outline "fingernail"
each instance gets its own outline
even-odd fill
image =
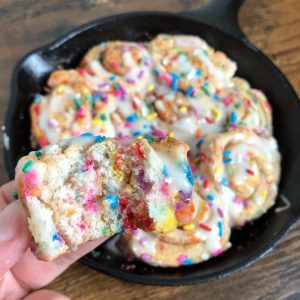
[[[2,244],[13,239],[17,234],[20,229],[20,223],[22,220],[22,216],[20,216],[20,214],[19,203],[15,202],[13,202],[3,209],[0,213],[0,244]]]

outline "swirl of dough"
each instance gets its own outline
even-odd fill
[[[231,81],[233,85],[232,87],[227,87],[221,90],[217,98],[218,102],[222,105],[221,111],[226,115],[226,127],[230,129],[233,128],[246,128],[254,130],[259,135],[268,136],[272,135],[272,112],[271,107],[267,100],[266,96],[260,91],[256,89],[252,89],[247,81],[238,77],[234,77]]]
[[[157,115],[157,117],[161,120],[160,124],[164,124],[168,128],[168,132],[183,141],[190,145],[192,154],[195,155],[197,152],[197,145],[201,135],[213,132],[222,132],[225,127],[226,118],[217,107],[221,108],[222,104],[216,102],[203,93],[203,94],[190,97],[179,91],[177,92],[172,91],[169,87],[162,85],[157,85],[154,90],[153,90],[147,94],[145,100]]]
[[[75,70],[61,70],[53,72],[49,78],[48,83],[48,93],[45,95],[37,95],[35,100],[31,107],[30,111],[32,122],[32,133],[35,140],[40,146],[44,146],[50,143],[56,143],[62,139],[80,135],[81,133],[88,132],[95,134],[103,134],[109,137],[120,136],[131,136],[135,137],[145,135],[158,136],[162,138],[167,137],[166,133],[162,129],[164,124],[159,124],[159,119],[154,116],[149,108],[145,103],[143,98],[140,93],[136,92],[132,93],[124,91],[119,84],[111,80],[104,80],[90,73],[87,69],[80,68]]]
[[[199,172],[216,191],[226,205],[231,220],[230,223],[234,226],[242,226],[247,222],[255,219],[259,217],[263,214],[274,204],[277,193],[280,174],[280,157],[276,140],[272,137],[261,137],[247,129],[237,129],[227,132],[211,136],[207,136],[200,148],[199,155],[200,163]],[[217,195],[212,194],[213,197]]]
[[[50,143],[56,143],[63,139],[79,135],[86,132],[90,132],[96,134],[104,134],[110,137],[115,135],[115,131],[109,116],[105,105],[98,95],[93,94],[93,84],[88,81],[75,70],[60,70],[52,73],[49,78],[48,82],[49,92],[45,95],[37,95],[34,102],[31,106],[30,111],[32,123],[31,124],[33,137],[40,146],[44,146]]]
[[[91,48],[83,58],[81,62],[82,67],[92,71],[95,76],[90,72],[86,72],[87,76],[100,78],[104,80],[113,80],[119,84],[125,90],[133,92],[138,92],[143,96],[149,86],[153,82],[151,69],[152,63],[152,59],[143,44],[123,41],[113,41],[109,42],[105,42]]]
[[[215,93],[217,89],[221,88],[228,85],[230,78],[234,75],[236,68],[236,64],[232,61],[221,51],[216,51],[208,45],[205,41],[198,37],[193,36],[160,34],[153,40],[149,44],[149,49],[154,61],[154,72],[158,81],[169,86],[174,90],[180,89],[190,95],[194,95],[198,92],[204,92],[208,95]]]
[[[141,230],[136,230],[133,235],[126,234],[122,235],[127,243],[132,254],[139,259],[151,265],[165,267],[177,267],[181,265],[186,265],[198,263],[206,260],[214,256],[218,256],[230,247],[229,237],[230,235],[230,229],[227,216],[222,203],[221,198],[216,198],[212,200],[207,200],[207,192],[203,186],[203,179],[199,178],[195,183],[195,189],[197,197],[197,212],[193,222],[187,225],[179,226],[175,231],[164,234],[145,232]]]

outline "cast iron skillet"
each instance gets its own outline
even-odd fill
[[[113,237],[105,244],[83,258],[82,263],[111,275],[127,280],[146,284],[169,285],[179,285],[203,282],[221,277],[239,270],[253,262],[269,250],[277,242],[300,215],[300,143],[296,141],[300,136],[300,107],[298,98],[284,75],[253,45],[248,41],[239,28],[237,20],[238,10],[243,1],[229,0],[215,0],[204,9],[178,14],[159,12],[139,12],[107,17],[78,28],[52,43],[29,54],[20,61],[14,71],[11,89],[11,96],[5,120],[4,135],[4,152],[7,170],[10,178],[14,178],[14,168],[19,158],[30,151],[30,122],[28,110],[34,94],[42,91],[49,73],[59,66],[70,68],[76,66],[83,55],[91,46],[106,40],[117,40],[148,41],[159,33],[175,33],[199,35],[215,48],[222,50],[238,63],[238,75],[248,79],[252,86],[263,90],[270,100],[274,113],[274,130],[282,155],[282,178],[280,184],[280,193],[289,199],[291,204],[290,208],[280,213],[276,213],[274,208],[261,218],[239,230],[234,231],[231,239],[233,247],[220,256],[199,265],[182,267],[177,269],[165,268],[152,268],[138,261],[128,262],[118,247],[118,236]],[[279,198],[276,206],[283,206],[282,202]]]

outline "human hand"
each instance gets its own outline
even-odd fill
[[[19,299],[32,300],[38,299],[49,300],[64,300],[69,298],[57,292],[48,290],[38,290],[48,284],[79,258],[93,249],[106,240],[106,238],[101,238],[87,243],[80,246],[77,251],[62,256],[50,262],[39,261],[33,254],[30,248],[34,243],[29,231],[27,221],[23,210],[19,201],[15,201],[11,195],[15,188],[15,184],[13,181],[3,185],[0,189],[0,299],[11,300]]]

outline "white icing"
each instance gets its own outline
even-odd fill
[[[158,150],[156,150],[157,153],[162,160],[167,169],[168,177],[170,177],[171,181],[170,182],[170,190],[173,192],[181,191],[185,193],[190,193],[192,187],[190,183],[186,177],[184,175],[185,173],[181,164],[186,164],[186,162],[182,161],[178,161],[177,157],[172,157],[163,153]]]
[[[101,64],[97,57],[88,62],[88,67],[97,75],[83,74],[91,90],[100,91],[104,93],[113,90],[113,83],[121,83],[126,89],[126,95],[112,96],[113,100],[106,107],[103,113],[107,115],[105,135],[111,137],[118,135],[126,136],[153,135],[154,129],[158,129],[167,134],[171,131],[175,138],[185,142],[190,146],[192,157],[196,157],[199,151],[198,141],[195,136],[197,130],[201,128],[201,137],[209,133],[220,133],[229,129],[231,113],[235,112],[239,122],[243,122],[245,127],[252,129],[261,129],[265,130],[268,126],[263,106],[252,106],[250,112],[245,103],[245,98],[250,98],[251,94],[259,96],[259,92],[255,91],[248,85],[244,84],[244,91],[238,89],[238,79],[230,80],[235,70],[235,63],[226,58],[224,62],[230,70],[224,70],[216,64],[208,53],[209,47],[206,42],[196,37],[178,36],[174,39],[175,47],[192,49],[192,54],[204,64],[208,71],[209,83],[213,86],[212,90],[218,87],[224,88],[219,98],[213,98],[213,94],[208,96],[200,91],[196,96],[191,97],[185,96],[180,90],[175,92],[165,84],[158,84],[152,74],[152,60],[147,50],[138,44],[125,42],[138,48],[143,59],[141,63],[136,62],[129,51],[125,51],[122,58],[125,65],[130,68],[129,72],[123,76],[116,75],[106,70]],[[201,238],[205,251],[198,254],[203,260],[207,260],[213,253],[229,246],[221,242],[219,234],[219,222],[222,222],[223,234],[226,229],[240,219],[245,208],[242,201],[236,201],[236,194],[231,187],[222,185],[220,194],[216,191],[204,191],[205,198],[212,192],[215,196],[207,217],[201,222],[210,227],[211,231],[198,227],[194,231],[195,236]],[[235,173],[231,175],[231,180],[241,186],[249,177],[247,170],[250,164],[247,152],[252,151],[255,156],[263,157],[265,169],[272,172],[273,162],[280,159],[275,140],[265,139],[253,135],[245,144],[238,144],[230,149],[232,162]],[[38,122],[39,126],[51,143],[57,142],[62,136],[58,125],[55,120],[50,118],[52,112],[59,112],[72,121],[76,111],[69,110],[65,111],[63,104],[79,96],[67,85],[62,95],[54,92],[40,100],[43,105]],[[183,174],[183,170],[170,155],[157,151],[168,171],[169,175],[166,179],[172,192],[182,191],[188,194],[191,190],[191,185]],[[171,64],[171,68],[185,73],[185,79],[196,83],[198,68],[185,56],[180,55],[174,60],[170,61],[170,57],[163,57],[155,67],[163,73],[167,64]],[[156,255],[157,249],[158,235],[137,230],[131,244],[134,253],[139,256],[143,254]],[[161,112],[167,110],[168,102],[174,102],[176,116],[169,122],[162,122],[158,117],[148,118],[154,111]],[[188,101],[191,112],[178,112],[178,93]],[[93,137],[79,137],[74,143],[80,142],[84,145],[95,142]],[[101,126],[95,129],[95,125],[88,124],[84,130],[98,134]],[[260,171],[258,165],[253,162],[250,169],[257,175]],[[128,125],[125,120],[132,115],[137,115],[137,120]],[[227,177],[227,173],[231,166],[225,166],[223,173],[215,178]],[[255,200],[258,205],[263,205],[264,200],[258,194]],[[154,88],[158,99],[147,93]],[[227,97],[232,98],[233,102],[228,104],[222,100]],[[50,147],[44,150],[48,153],[59,150]],[[224,219],[219,216],[218,208],[222,208]],[[98,46],[104,50],[108,45],[104,43]],[[4,133],[4,146],[9,143]],[[134,108],[133,101],[138,102],[138,108]],[[236,102],[240,102],[241,108],[236,108]],[[149,61],[149,65],[143,63],[144,58]],[[236,134],[236,140],[239,141],[242,137]],[[151,104],[149,108],[145,102],[144,98]],[[261,191],[261,183],[255,189]],[[70,129],[78,128],[73,123]],[[218,113],[214,114],[213,109],[217,109]],[[273,190],[277,191],[274,183]],[[213,121],[208,123],[207,118]],[[208,90],[212,91],[209,85]]]

